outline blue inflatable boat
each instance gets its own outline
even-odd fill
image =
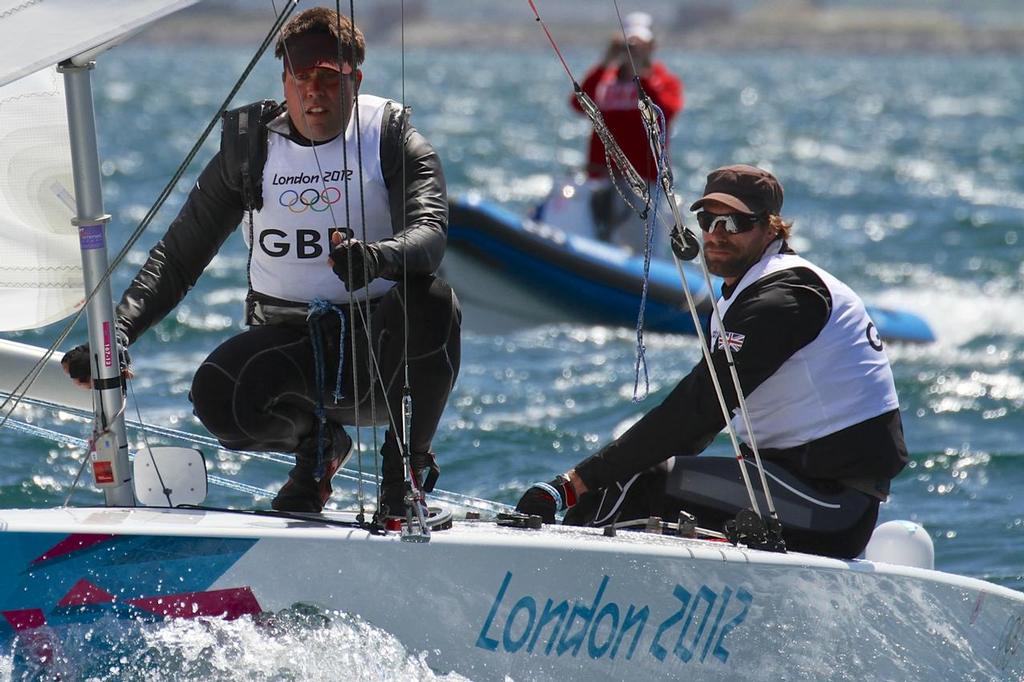
[[[502,333],[548,323],[580,323],[635,328],[642,294],[643,258],[620,247],[523,217],[477,198],[451,200],[448,245],[441,273],[454,288],[463,306],[465,327],[483,333]],[[679,273],[673,261],[655,258],[650,265],[645,327],[647,331],[677,334],[695,334],[692,318],[687,310]],[[923,343],[935,341],[929,325],[916,314],[871,306],[867,307],[882,337],[888,340]],[[688,264],[683,268],[699,313],[705,321],[710,314],[710,292],[697,268]],[[715,297],[720,295],[721,279],[712,278]]]

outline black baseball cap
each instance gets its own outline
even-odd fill
[[[738,211],[751,215],[760,215],[764,214],[779,215],[783,202],[783,188],[777,179],[767,171],[750,165],[738,164],[716,169],[708,175],[703,196],[691,205],[690,210],[695,211],[703,207],[705,202],[709,200],[717,201]]]
[[[343,68],[339,60],[339,42],[328,33],[318,32],[310,32],[287,39],[285,46],[285,62],[288,68],[296,73],[311,68],[323,68],[341,72]]]

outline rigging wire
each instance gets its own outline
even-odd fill
[[[342,138],[342,181],[345,186],[345,222],[343,230],[347,238],[354,232],[351,228],[349,189],[348,143],[347,136],[348,121],[344,121],[343,129],[339,133]],[[358,467],[362,471],[362,459],[359,423],[359,390],[358,377],[353,364],[353,396],[357,427],[356,432],[355,445]],[[309,139],[311,151],[317,168],[322,194],[327,192],[326,178],[317,148],[318,142]],[[287,41],[282,41],[284,67],[295,82],[296,76]],[[357,317],[355,313],[358,308],[359,319],[365,324],[367,317],[356,303],[350,291],[348,300],[349,320],[354,321]],[[332,204],[327,204],[334,232],[341,228]],[[339,66],[344,65],[350,56],[343,54],[342,46],[339,40],[338,49]],[[320,434],[317,442],[322,444],[325,415],[318,414]],[[309,127],[305,109],[300,107],[299,113],[308,131]],[[339,374],[342,370],[344,347],[339,345]],[[344,97],[345,75],[342,71],[340,78],[341,97]],[[351,254],[347,255],[347,267],[350,281],[352,274]],[[355,359],[355,336],[348,334],[353,356]],[[354,80],[357,66],[352,56],[350,66]],[[359,502],[361,506],[363,499],[362,485],[360,481],[358,495]],[[341,35],[340,18],[340,10],[336,9],[338,16],[337,33]],[[319,333],[319,328],[310,328],[311,340],[315,342],[312,336]],[[326,250],[330,253],[332,246],[329,235]],[[314,362],[319,363],[324,361],[315,353]],[[356,99],[353,106],[354,111],[358,109],[358,100]],[[250,239],[250,254],[255,247]],[[338,399],[337,389],[334,397],[336,405]],[[276,0],[271,0],[271,4],[276,8]],[[356,125],[356,135],[360,134]],[[353,36],[353,51],[355,41]]]
[[[599,137],[604,147],[607,165],[612,183],[619,195],[628,206],[639,214],[642,219],[646,220],[650,205],[649,189],[646,181],[633,166],[611,133],[599,109],[590,96],[585,93],[573,74],[556,43],[547,25],[542,18],[533,0],[527,0],[534,14],[536,20],[541,26],[573,85],[575,97],[584,113],[591,121],[595,132]],[[643,203],[643,208],[640,208],[627,198],[616,182],[615,172],[619,172],[629,188]]]
[[[369,363],[370,385],[367,390],[370,402],[371,419],[376,419],[376,397],[375,386],[379,384],[382,391],[386,396],[386,388],[372,336],[372,318],[368,293],[364,301],[358,301],[350,291],[348,301],[350,320],[358,319],[366,332]],[[357,373],[354,360],[352,365],[353,379],[353,408],[355,412],[357,461],[359,470],[362,471],[361,420],[359,415],[361,400]],[[358,99],[357,90],[352,110],[357,157],[361,159],[362,154]],[[365,198],[363,184],[363,168],[359,163],[359,203],[364,244],[366,236]],[[373,429],[374,466],[378,508],[380,503],[379,456],[376,437],[378,433]],[[355,232],[351,227],[351,195],[346,191],[345,211],[346,239],[351,239]],[[342,144],[342,157],[344,180],[347,188],[349,180],[348,144]],[[349,7],[353,47],[355,43],[354,0],[350,0]],[[315,143],[312,147],[322,184],[327,189]],[[398,424],[389,402],[384,400],[389,423]],[[350,335],[350,355],[355,359],[357,355],[354,335]],[[335,0],[335,10],[339,20],[338,34],[341,35],[340,18],[341,14],[340,0]],[[353,263],[349,251],[346,265],[350,280],[353,273]],[[339,42],[339,61],[344,64],[346,57]],[[330,207],[332,222],[338,227],[338,221]],[[364,278],[367,274],[365,261],[362,265]],[[403,185],[405,180],[403,154]],[[360,490],[360,505],[364,497]],[[353,77],[356,65],[352,63]],[[405,263],[403,259],[403,275],[405,271]],[[287,43],[283,46],[287,54]],[[403,70],[403,93],[404,89],[404,74]]]
[[[777,524],[779,520],[762,463],[730,346],[725,340],[726,331],[716,299],[712,294],[710,298],[712,314],[720,331],[720,344],[723,349],[729,369],[731,381],[737,397],[738,405],[745,427],[767,506],[769,519]],[[724,399],[711,356],[711,349],[706,345],[701,325],[697,323],[696,311],[684,272],[678,259],[673,253],[700,340],[702,350],[717,392],[721,408],[753,509],[758,516],[763,518],[747,471],[747,463],[739,445],[738,437],[732,424],[731,413]],[[663,113],[644,91],[632,55],[617,0],[612,0],[623,36],[638,95],[638,103],[652,151],[657,159],[659,149],[663,154],[668,142],[661,136],[665,126],[653,126],[656,111],[659,122],[664,122]],[[678,206],[675,200],[670,165],[659,165],[659,183],[669,200],[669,204],[676,219],[673,229],[685,240],[688,231],[679,215]],[[703,249],[697,247],[695,253],[708,290],[714,292]]]
[[[652,196],[647,180],[639,173],[623,151],[608,127],[599,109],[590,96],[582,89],[565,60],[550,30],[542,18],[533,0],[527,0],[535,16],[573,85],[575,97],[582,111],[591,121],[594,132],[602,143],[610,184],[623,201],[644,222],[645,242],[641,298],[636,327],[636,355],[633,402],[639,402],[649,394],[649,385],[644,338],[645,311],[648,293],[649,273],[654,237],[657,225],[657,209],[660,198],[659,185],[655,184],[655,192]],[[658,165],[659,175],[667,164],[665,148],[655,149],[650,137],[652,156]],[[641,201],[642,206],[628,198],[621,188],[622,182]],[[638,94],[642,93],[634,66],[633,72]],[[644,378],[644,390],[640,394],[639,387],[641,372]],[[659,120],[664,121],[663,113],[657,108]],[[631,67],[634,62],[629,54]]]
[[[425,501],[425,495],[413,465],[411,447],[413,407],[409,367],[410,359],[409,350],[408,277],[407,254],[409,245],[407,212],[403,211],[401,237],[405,244],[402,250],[403,284],[402,306],[403,316],[403,369],[404,377],[401,402],[402,430],[400,442],[403,461],[403,473],[411,488],[410,492],[415,499],[416,514],[422,528],[426,529],[419,502]],[[401,99],[403,110],[401,133],[401,142],[404,149],[408,119],[406,111],[405,30],[405,1],[401,1],[400,54]],[[403,152],[401,164],[403,196],[407,189],[406,156]]]
[[[752,507],[756,514],[763,519],[746,467],[746,463],[715,368],[691,291],[680,259],[673,252],[673,257],[680,275],[686,300],[692,316],[704,359],[707,364],[733,448]],[[650,99],[642,87],[629,44],[617,0],[612,0],[623,36],[638,96],[638,103],[653,156],[657,160],[663,160],[667,141],[663,139],[663,112]],[[575,97],[591,121],[608,154],[609,147],[605,137],[611,139],[615,150],[621,151],[592,100],[583,92],[568,66],[533,0],[527,1],[573,84]],[[675,220],[672,228],[688,246],[694,247],[709,291],[714,292],[702,250],[683,223],[674,194],[671,171],[668,163],[658,163],[658,185],[665,195]],[[760,472],[761,483],[771,520],[777,523],[778,517],[761,463],[731,351],[727,343],[722,343],[730,370],[730,375],[751,443],[756,466]],[[725,330],[715,298],[712,293],[710,300],[713,314],[720,330]],[[647,208],[651,207],[650,194],[630,186],[637,196],[645,198]],[[642,335],[638,324],[638,366],[643,356]],[[644,284],[646,292],[648,272],[645,267]],[[638,368],[634,391],[640,380]],[[624,159],[627,166],[635,172],[628,159]],[[648,258],[651,235],[647,233],[648,243]]]
[[[152,222],[189,166],[225,111],[248,77],[258,61],[277,36],[281,28],[297,6],[299,0],[288,0],[278,13],[276,3],[272,0],[272,5],[277,16],[271,28],[265,36],[258,49],[200,136],[159,195],[156,201],[140,221],[116,256],[112,259],[106,271],[101,277],[97,286],[93,291],[89,292],[82,305],[44,354],[0,405],[0,411],[7,409],[0,421],[0,427],[19,423],[9,418],[20,403],[41,404],[27,396],[28,390],[45,367],[48,360],[69,335],[102,284],[107,281]],[[441,490],[436,488],[434,492],[459,503],[492,509],[496,507],[506,509],[504,505]],[[136,399],[137,422],[131,425],[142,431],[144,441],[149,448],[146,430],[171,435],[173,430],[165,430],[144,423]],[[371,387],[374,376],[384,389],[383,380],[373,343],[369,341],[368,348],[371,364]],[[408,352],[408,313],[403,303],[403,311],[405,318],[405,395],[409,395]],[[366,234],[365,204],[362,183],[362,168],[360,163],[360,202],[364,242]],[[356,307],[370,341],[369,300],[367,300],[365,313],[361,307]],[[402,93],[404,102],[405,88],[404,20],[404,0],[402,10]],[[366,477],[363,473],[360,459],[358,476],[340,475],[357,481],[360,487],[358,496],[362,507],[363,502],[362,485]],[[358,100],[353,107],[355,118],[357,142],[357,152],[361,157],[361,144],[359,124]],[[357,379],[354,375],[356,421],[358,426],[360,421],[358,417],[359,404]],[[88,441],[67,436],[71,441],[61,440],[61,442],[70,442],[79,447],[88,446]],[[257,458],[267,458],[273,461],[281,461],[266,457],[264,453],[242,452],[242,454]],[[375,401],[375,392],[370,388],[371,413],[376,414]],[[353,43],[354,45],[354,2],[350,0],[350,17],[352,21]],[[378,467],[374,467],[374,475],[379,499],[380,481]],[[385,402],[391,424],[397,423],[389,405]],[[347,171],[347,144],[343,145],[344,164]],[[406,179],[404,154],[402,160],[403,188]],[[348,218],[349,200],[346,191],[346,223],[350,222]],[[208,438],[206,444],[221,447],[214,439]],[[250,260],[252,253],[252,226],[250,221]],[[320,162],[313,144],[314,157],[319,169]],[[349,257],[348,266],[350,277],[352,273],[351,254]],[[337,228],[337,221],[331,206],[332,221]],[[403,253],[403,274],[407,269],[404,251]],[[247,487],[243,484],[228,486],[240,489]],[[376,450],[376,429],[373,430],[375,452]],[[336,6],[340,16],[340,0],[336,0]],[[407,227],[403,215],[403,233]],[[348,175],[346,171],[344,182],[348,183]],[[319,175],[324,183],[323,172]],[[289,463],[289,458],[284,458],[285,463]],[[353,298],[350,291],[350,305]],[[357,449],[361,450],[357,439]],[[353,346],[353,358],[356,351]],[[261,492],[270,495],[266,490]],[[364,277],[366,272],[364,262]],[[283,48],[287,51],[287,45]]]
[[[149,209],[118,254],[114,257],[94,290],[88,293],[82,305],[44,354],[0,405],[0,410],[7,410],[0,420],[0,427],[4,426],[19,403],[26,399],[27,392],[44,367],[48,360],[69,335],[102,284],[107,281],[151,223],[196,155],[251,72],[298,4],[298,0],[287,0],[279,13],[274,5],[276,19],[254,55],[196,142],[159,195],[153,206]],[[375,367],[377,362],[371,345],[370,353]],[[376,371],[379,377],[379,366]],[[250,234],[250,249],[252,243]]]
[[[130,237],[128,241],[111,263],[95,289],[89,295],[90,300],[99,290],[100,285],[107,280],[126,255],[131,246],[135,243],[170,195],[171,190],[183,174],[249,75],[275,36],[277,31],[294,9],[299,0],[291,0],[277,17],[271,29],[264,38],[258,50],[235,83],[227,97],[223,101],[215,115],[209,122],[201,135],[145,217]],[[149,446],[147,434],[144,427],[141,432],[158,479],[170,506],[171,499],[156,461]],[[131,373],[125,372],[124,381],[131,391],[140,424],[144,424],[141,414],[138,401],[135,396]],[[127,396],[122,396],[123,401],[120,413],[111,418],[111,422],[127,409]],[[252,240],[252,216],[249,212],[250,243]],[[75,487],[71,488],[65,501],[69,501]],[[81,475],[80,471],[73,484],[78,485]],[[68,331],[78,318],[77,314],[75,320],[70,323]],[[252,252],[250,248],[249,259],[251,264]],[[126,338],[124,350],[128,349]],[[247,268],[247,277],[251,276]],[[84,305],[80,312],[86,310]],[[92,450],[92,442],[88,447]]]
[[[356,41],[356,29],[354,9],[354,0],[350,0],[349,5],[350,36],[353,52],[352,62],[354,95],[351,114],[353,118],[356,148],[359,194],[358,199],[361,227],[361,240],[365,250],[367,242],[367,223],[366,219],[362,148],[362,135],[358,88],[360,84],[356,75],[356,67],[354,53]],[[367,263],[364,257],[360,265],[363,269],[362,280],[365,284],[365,296],[362,307],[363,329],[365,334],[368,354],[376,355],[373,340]],[[351,341],[353,384],[356,395],[354,405],[357,437],[356,442],[359,449],[358,465],[362,476],[362,456],[361,439],[362,425],[359,416],[361,402],[358,392],[358,378],[355,334]],[[368,394],[371,402],[371,420],[376,419],[376,391],[373,368],[378,365],[375,360],[370,365]],[[363,490],[360,482],[359,499],[360,515],[365,514]],[[339,24],[338,28],[339,38],[341,33],[340,21],[341,13],[340,0],[336,0],[336,14]],[[350,280],[352,275],[352,258],[350,249],[346,254]],[[350,214],[350,194],[346,191],[346,217]],[[348,182],[347,163],[347,139],[345,150],[346,183]],[[378,483],[377,490],[377,507],[380,507],[380,488]],[[373,429],[373,447],[376,452],[376,429]],[[354,300],[353,292],[349,291],[350,308]],[[354,235],[353,229],[347,236],[350,241]],[[355,307],[361,307],[359,302],[354,302]],[[342,47],[339,41],[339,52]]]
[[[125,425],[140,432],[147,431],[152,434],[198,446],[207,446],[235,457],[255,459],[277,465],[288,466],[295,461],[290,454],[273,452],[228,450],[224,448],[212,437],[127,419]],[[5,424],[6,428],[72,448],[81,449],[88,446],[88,439],[74,436],[33,424],[11,419]],[[464,507],[491,512],[511,510],[511,506],[466,494],[434,488],[430,496],[435,499]],[[269,490],[210,474],[210,484],[260,497],[273,497],[274,493]],[[48,409],[56,409],[86,421],[91,420],[91,414],[85,410],[58,405],[27,397],[22,403]],[[336,475],[342,479],[357,482],[361,479],[370,480],[369,476],[343,467]],[[83,468],[88,461],[87,456],[83,461]]]
[[[0,405],[0,411],[7,410],[0,419],[0,428],[4,425],[19,403],[23,399],[49,359],[69,335],[99,290],[109,279],[112,273],[127,256],[129,252],[148,227],[171,194],[184,173],[253,69],[297,4],[298,0],[288,0],[252,58],[195,143],[159,195],[157,199],[141,220],[100,278],[92,291],[87,292],[81,305],[37,362]]]
[[[668,161],[667,124],[663,110],[651,101],[643,89],[626,33],[624,23],[616,0],[612,1],[623,37],[623,43],[632,73],[637,95],[637,100],[648,139],[649,148],[655,163],[658,176],[669,178],[664,185],[670,188],[673,184],[670,165]],[[654,193],[650,203],[653,213],[651,220],[645,222],[645,247],[641,297],[636,328],[637,340],[637,356],[633,395],[633,401],[638,402],[639,381],[642,368],[646,388],[640,398],[646,398],[649,392],[649,385],[644,338],[645,311],[648,294],[650,265],[653,248],[654,233],[657,226],[657,212],[661,195],[664,191],[667,200],[675,200],[663,187],[663,183],[656,181]],[[652,121],[650,114],[652,110],[656,115],[656,120]],[[645,111],[645,104],[650,108]]]

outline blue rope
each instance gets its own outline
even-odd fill
[[[649,393],[649,380],[644,339],[645,312],[649,285],[649,272],[652,255],[654,238],[657,222],[658,205],[663,192],[661,182],[657,181],[651,200],[652,209],[645,222],[645,244],[641,302],[638,314],[636,333],[637,344],[634,387],[632,400],[635,404],[646,398]],[[659,134],[663,142],[656,161],[657,177],[660,179],[666,167],[666,150],[667,146],[665,117],[661,108],[651,101],[651,105],[658,115]],[[644,377],[644,390],[642,395],[638,395],[641,369]]]
[[[341,400],[341,385],[344,344],[346,328],[343,312],[339,307],[318,296],[308,304],[307,322],[313,355],[316,389],[316,403],[315,412],[318,422],[316,479],[324,475],[324,452],[327,439],[327,419],[323,399],[325,387],[324,370],[324,351],[321,330],[321,322],[324,316],[332,312],[336,313],[339,319],[338,367],[333,397],[335,404]]]

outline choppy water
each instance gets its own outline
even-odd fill
[[[674,52],[661,55],[686,80],[688,101],[672,135],[677,187],[684,199],[699,192],[707,169],[738,160],[770,166],[786,185],[785,214],[796,221],[797,247],[873,301],[918,312],[934,326],[940,341],[927,347],[890,347],[913,463],[896,481],[882,519],[909,518],[925,524],[935,541],[938,568],[1024,590],[1024,299],[1024,62],[998,57],[836,57],[783,54],[710,55]],[[692,339],[649,338],[652,395],[644,404],[631,404],[634,345],[631,331],[565,327],[541,328],[502,338],[465,334],[462,372],[435,443],[443,467],[442,488],[513,503],[525,485],[573,465],[663,396],[699,357]],[[581,163],[588,126],[567,110],[568,80],[549,52],[409,51],[405,61],[405,100],[415,107],[414,121],[441,152],[452,194],[474,191],[523,211],[545,194],[553,177]],[[116,624],[80,634],[74,644],[95,657],[71,676],[93,679],[335,679],[357,669],[368,679],[434,678],[422,651],[345,617],[292,617],[281,632],[252,622],[150,625],[133,632]],[[123,243],[233,82],[248,56],[238,49],[125,48],[103,57],[94,76],[107,208],[113,214],[112,241]],[[178,312],[132,349],[138,373],[135,388],[145,420],[194,430],[186,398],[193,368],[218,342],[236,331],[245,283],[242,239],[233,237]],[[44,506],[62,502],[81,455],[5,431],[0,434],[0,500],[4,506]],[[285,471],[223,453],[209,453],[213,472],[274,489]],[[371,48],[363,90],[401,98],[399,56]],[[114,286],[120,292],[182,200],[198,170],[181,183],[156,231],[144,238]],[[279,95],[279,70],[265,59],[238,102]],[[209,502],[220,505],[267,504],[236,492],[213,488]],[[0,660],[0,675],[25,673],[10,650]],[[233,647],[243,662],[221,666],[214,655]],[[591,54],[575,53],[568,60],[580,78]],[[86,427],[69,422],[63,428],[81,436]],[[81,491],[75,499],[97,502],[98,495]],[[45,344],[41,335],[25,334],[23,340]],[[361,647],[366,635],[381,646]]]

